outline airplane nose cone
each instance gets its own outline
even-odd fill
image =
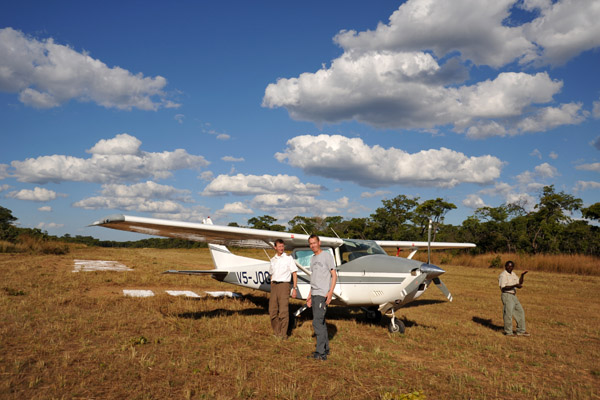
[[[446,272],[442,269],[434,265],[423,263],[420,268],[421,272],[426,274],[428,279],[432,279],[437,277],[445,273]]]

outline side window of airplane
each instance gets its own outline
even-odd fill
[[[295,260],[302,266],[306,268],[310,268],[310,261],[313,255],[314,255],[313,251],[308,248],[299,248],[293,250],[292,255]],[[327,251],[335,258],[333,251],[333,249],[329,248],[322,248],[323,251]]]

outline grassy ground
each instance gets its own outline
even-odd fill
[[[315,349],[310,319],[304,319],[286,342],[273,339],[266,310],[267,294],[219,283],[209,278],[159,274],[166,269],[212,268],[208,250],[103,249],[78,247],[66,255],[0,254],[0,399],[97,398],[156,399],[172,398],[217,399],[243,398],[314,399],[391,399],[417,391],[413,398],[486,399],[592,399],[600,397],[600,277],[530,271],[519,297],[525,308],[530,338],[508,338],[501,335],[501,306],[497,278],[501,270],[444,265],[444,281],[456,300],[448,304],[438,290],[432,287],[419,300],[396,313],[408,325],[404,336],[391,336],[383,325],[366,324],[362,311],[333,307],[328,312],[332,354],[325,363],[304,358]],[[98,259],[119,261],[134,269],[130,272],[73,272],[73,259]],[[233,290],[245,294],[244,299],[186,299],[163,294],[166,289],[189,290]],[[153,289],[158,296],[150,298],[129,298],[122,296],[122,289]],[[264,252],[244,252],[264,259]]]

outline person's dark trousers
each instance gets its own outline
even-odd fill
[[[271,282],[271,292],[269,300],[269,311],[272,327],[275,335],[283,338],[287,337],[287,333],[289,321],[289,306],[290,286],[290,282]]]
[[[327,328],[325,318],[327,308],[326,301],[326,297],[313,295],[312,298],[313,326],[316,338],[316,353],[323,355],[329,354],[329,344]]]

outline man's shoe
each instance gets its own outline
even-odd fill
[[[327,356],[325,354],[321,354],[316,352],[314,352],[307,356],[307,359],[313,359],[320,360],[324,361],[327,360]]]
[[[531,336],[530,333],[529,333],[525,331],[526,332],[517,332],[517,336],[522,336],[527,337]]]

